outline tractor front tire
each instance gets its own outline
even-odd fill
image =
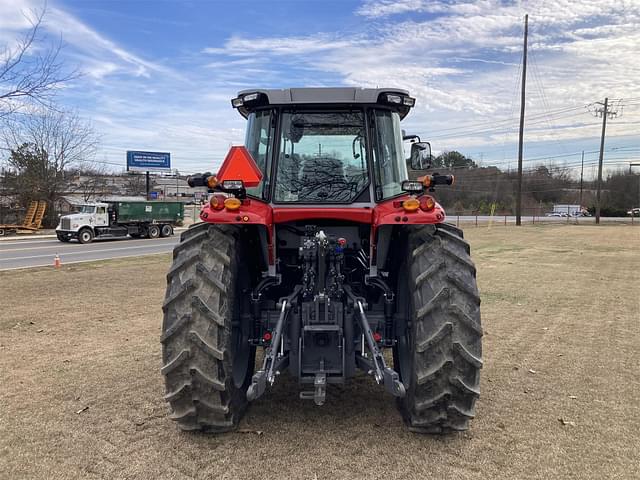
[[[479,395],[480,370],[482,366],[480,299],[476,283],[476,269],[471,259],[469,245],[463,238],[462,231],[448,224],[421,226],[409,233],[404,280],[408,294],[403,295],[405,306],[400,306],[408,320],[398,335],[398,346],[393,354],[408,393],[398,404],[410,430],[419,433],[446,433],[466,430],[475,413],[475,402]]]
[[[181,429],[220,432],[230,431],[236,428],[247,407],[246,391],[250,383],[255,361],[255,348],[250,346],[247,336],[236,332],[241,321],[241,302],[248,284],[246,268],[240,266],[242,245],[239,240],[237,226],[210,225],[205,223],[193,227],[183,233],[180,242],[173,251],[173,263],[167,275],[168,284],[163,308],[164,314],[162,337],[163,365],[161,372],[165,377],[166,391],[165,399],[171,406],[170,418],[178,422]]]

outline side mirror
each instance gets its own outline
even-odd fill
[[[412,170],[424,170],[428,169],[432,167],[432,160],[431,147],[429,142],[416,142],[411,144],[410,162],[410,166]]]

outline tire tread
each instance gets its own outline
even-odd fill
[[[480,299],[476,284],[476,270],[469,254],[470,248],[459,229],[448,224],[419,227],[408,234],[409,253],[410,288],[414,289],[413,298],[414,318],[413,377],[408,390],[407,397],[398,402],[411,432],[442,434],[469,429],[469,420],[475,416],[475,402],[479,395],[479,371],[482,366]]]

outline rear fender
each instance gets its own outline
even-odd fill
[[[393,234],[407,225],[423,225],[444,223],[446,217],[445,212],[441,205],[436,202],[434,207],[431,211],[426,211],[419,209],[413,212],[406,212],[402,206],[402,202],[411,197],[407,196],[400,197],[378,204],[373,211],[373,222],[371,232],[371,264],[376,266],[379,269],[384,269],[391,246]]]
[[[246,198],[242,200],[242,204],[238,210],[231,211],[226,209],[218,210],[212,208],[208,202],[203,208],[200,213],[200,219],[204,222],[214,224],[232,224],[255,227],[257,235],[260,241],[261,250],[260,255],[265,264],[269,269],[275,271],[275,256],[273,234],[273,212],[271,206],[263,202],[251,198]]]

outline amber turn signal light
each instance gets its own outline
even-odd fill
[[[216,187],[219,183],[219,182],[216,176],[214,174],[213,176],[209,176],[206,181],[208,188],[212,189]]]
[[[432,186],[432,179],[431,175],[426,175],[418,178],[418,181],[422,182],[422,183],[426,189]]]
[[[242,203],[243,202],[239,199],[234,197],[229,197],[224,200],[224,207],[228,210],[234,211],[239,209]]]
[[[402,202],[402,206],[405,211],[408,212],[413,212],[417,211],[420,206],[420,202],[415,198],[410,198]]]

